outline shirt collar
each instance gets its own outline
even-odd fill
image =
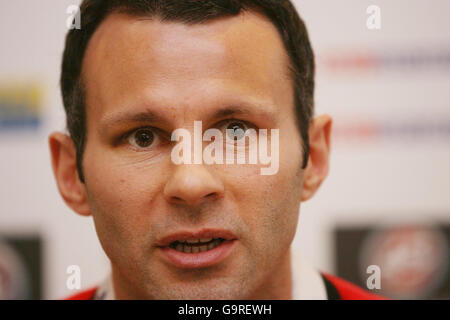
[[[110,274],[99,286],[95,293],[95,294],[93,298],[95,300],[115,300],[115,296],[113,284],[112,279],[112,275]]]
[[[319,272],[302,256],[291,248],[292,286],[292,300],[327,300],[327,293],[325,285]]]

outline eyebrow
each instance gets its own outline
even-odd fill
[[[137,123],[156,123],[168,126],[170,126],[168,118],[148,108],[141,112],[117,112],[111,115],[106,116],[101,122],[99,128],[101,130],[124,124]],[[215,120],[236,115],[243,115],[269,118],[273,119],[276,115],[274,106],[258,103],[254,104],[246,103],[235,104],[226,106],[212,112],[211,115],[206,115],[206,120]]]
[[[261,116],[274,117],[273,108],[256,104],[251,107],[247,107],[248,104],[244,104],[240,105],[233,105],[227,106],[216,111],[212,114],[211,119],[217,119],[237,115],[248,115]]]
[[[138,112],[117,112],[111,115],[106,116],[101,122],[99,127],[102,129],[107,128],[111,128],[117,125],[132,123],[166,123],[167,121],[162,117],[155,112],[148,108],[144,111]]]

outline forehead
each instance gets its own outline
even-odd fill
[[[205,109],[206,102],[211,107],[226,99],[241,98],[252,98],[278,105],[291,104],[291,85],[287,67],[288,59],[280,36],[274,25],[265,17],[257,13],[245,12],[237,16],[220,18],[206,23],[189,25],[178,22],[162,22],[156,17],[138,17],[115,13],[111,14],[105,19],[91,38],[84,58],[82,74],[84,84],[86,88],[86,96],[89,118],[98,120],[114,111],[122,112],[134,108],[140,103],[153,106],[168,107],[166,112],[195,112],[195,105]]]

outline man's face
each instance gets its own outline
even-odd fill
[[[279,271],[289,263],[289,248],[295,234],[302,189],[301,137],[296,125],[292,83],[288,73],[288,58],[277,30],[270,22],[258,14],[246,13],[238,16],[189,26],[181,23],[160,21],[115,14],[110,15],[99,27],[89,44],[83,66],[83,80],[86,87],[87,121],[87,139],[83,162],[87,198],[101,244],[111,261],[115,283],[124,291],[134,291],[135,298],[190,299],[250,298],[261,288],[269,289],[282,275]],[[193,121],[202,121],[203,130],[214,127],[224,132],[229,124],[237,121],[257,129],[279,129],[279,169],[276,175],[260,175],[260,168],[267,165],[253,164],[175,165],[171,160],[171,151],[174,143],[170,141],[171,132],[178,128],[185,128],[193,134]],[[181,231],[196,232],[206,229],[230,231],[236,237],[226,257],[208,266],[194,267],[179,266],[168,259],[159,244],[164,237]],[[147,145],[139,144],[150,134],[154,140]],[[135,129],[145,128],[145,134],[136,135]]]

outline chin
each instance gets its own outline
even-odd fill
[[[238,286],[234,285],[228,281],[224,281],[227,282],[200,285],[193,284],[165,286],[164,288],[155,293],[153,288],[152,292],[148,295],[154,297],[151,299],[162,300],[231,300],[244,300],[248,298],[248,289],[242,286],[243,282]]]

